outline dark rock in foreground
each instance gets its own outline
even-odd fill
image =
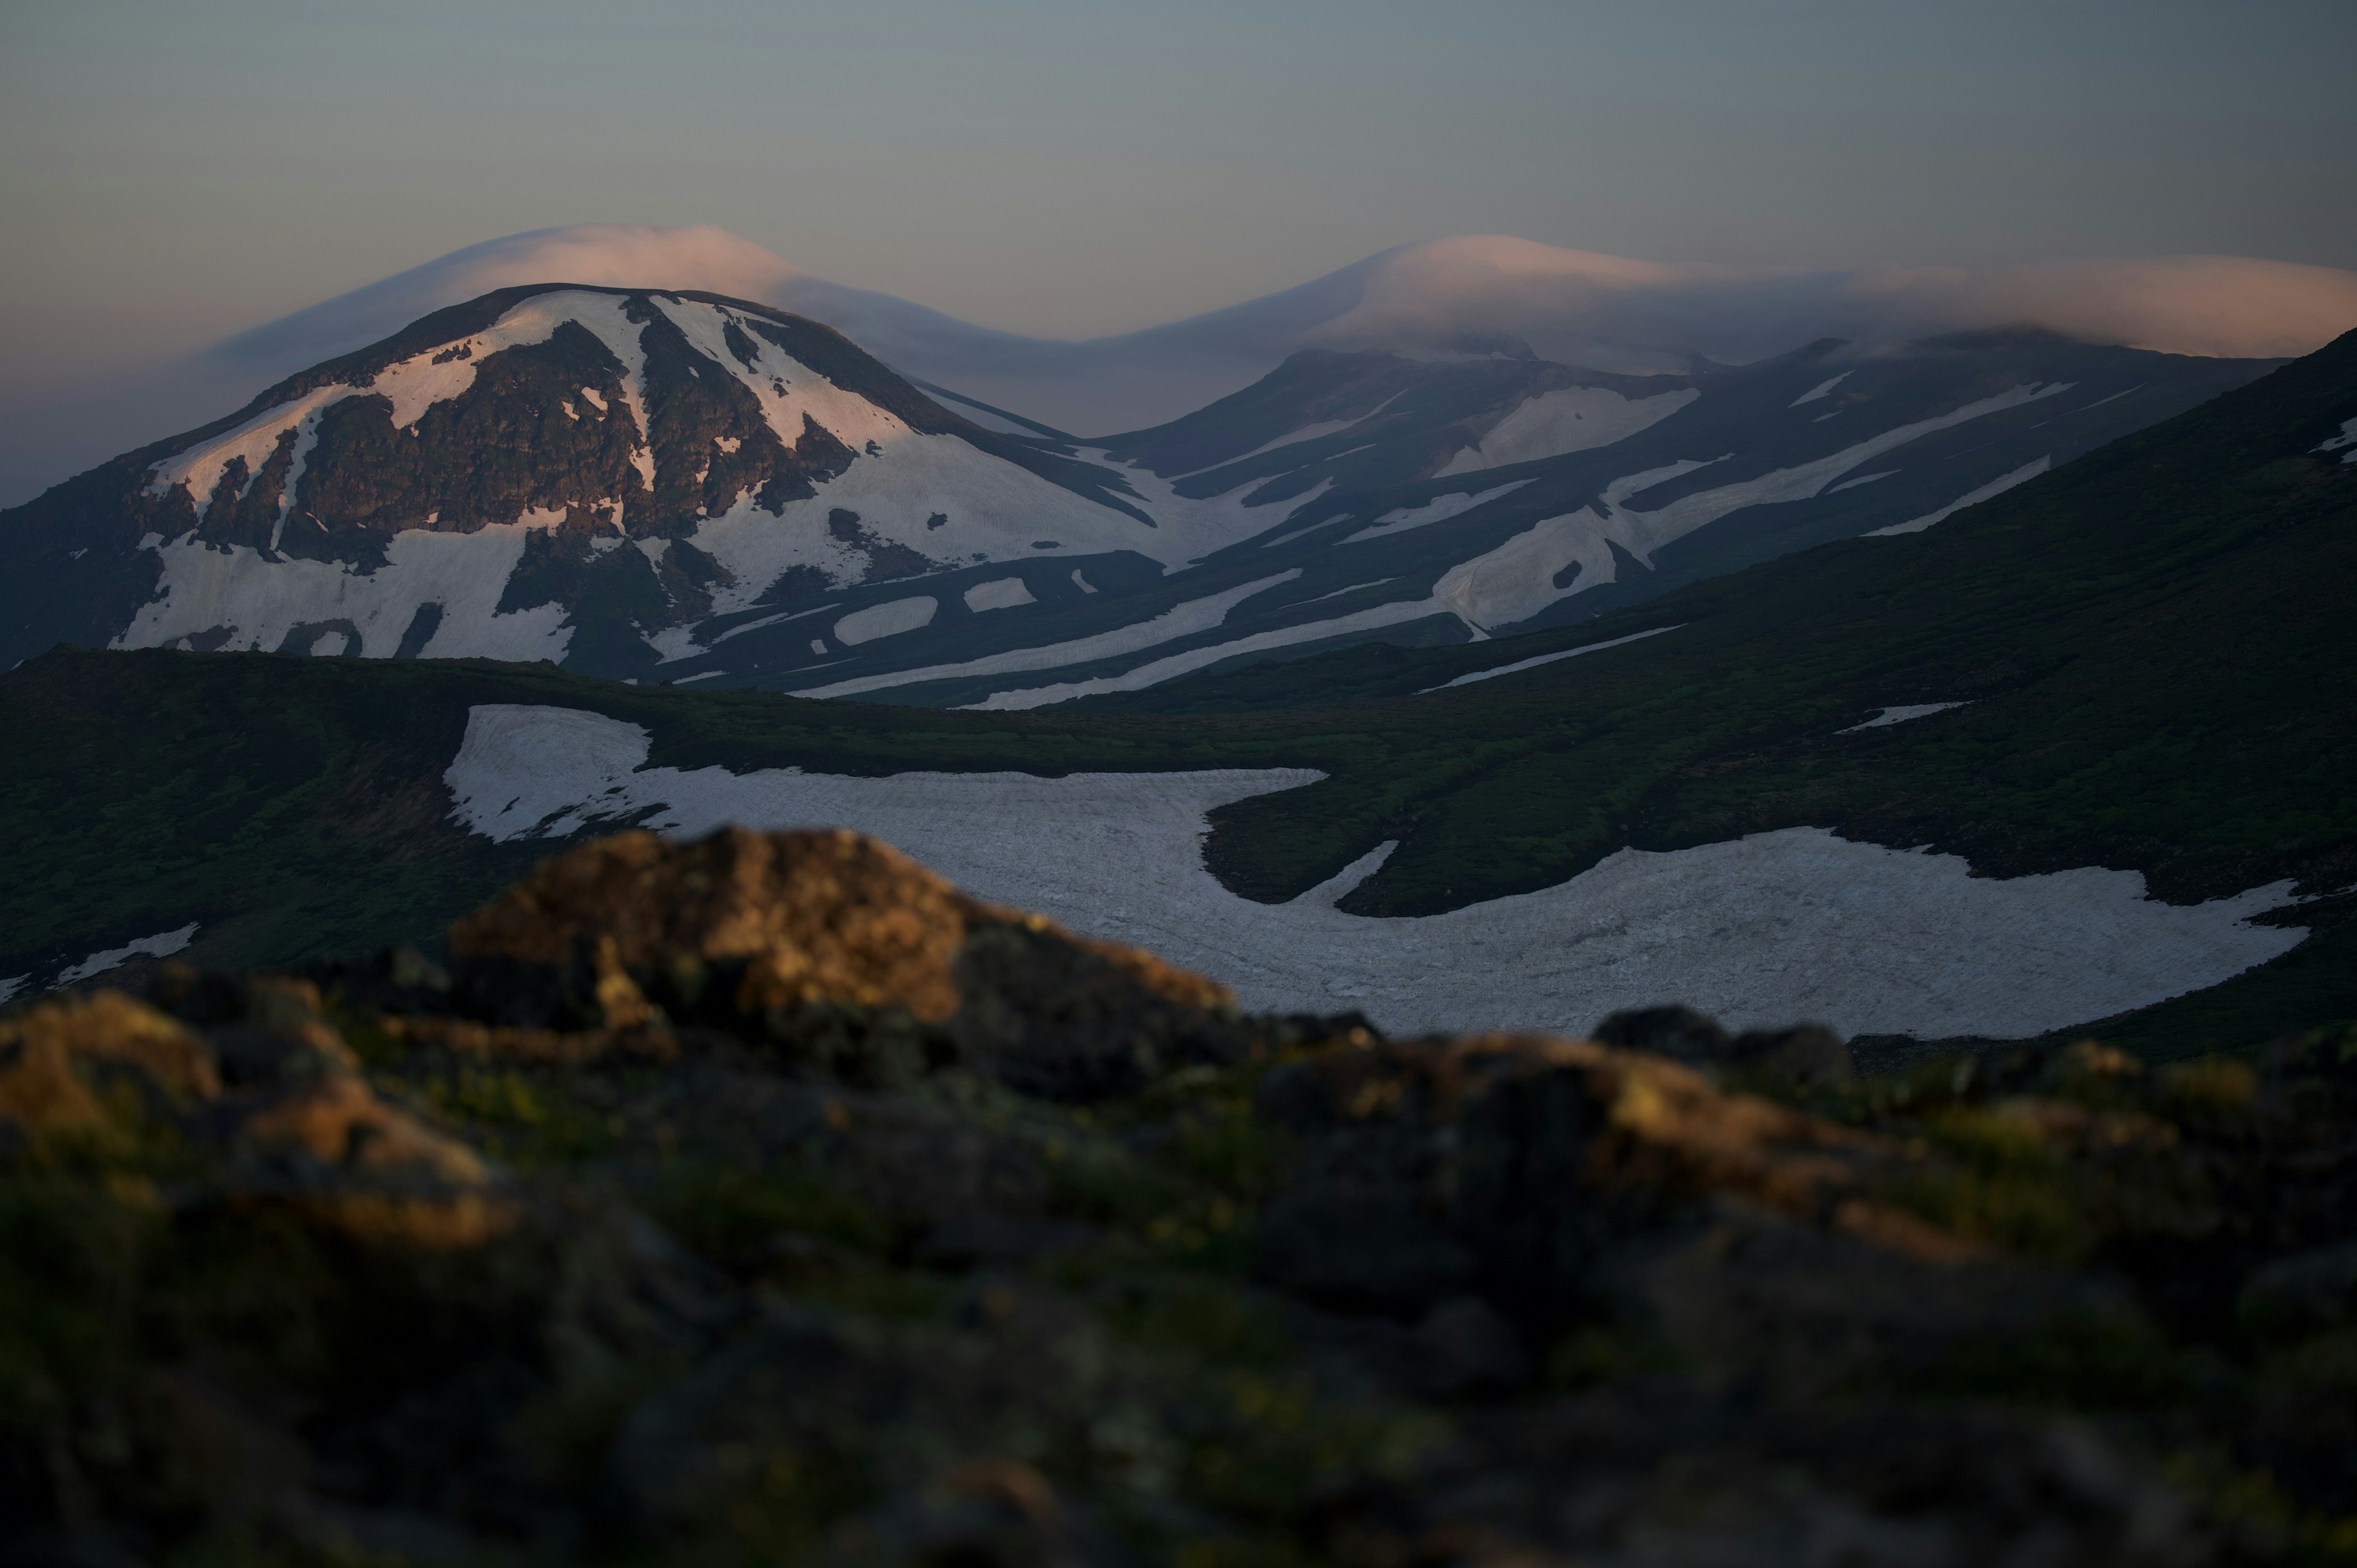
[[[1354,1019],[1246,1017],[1203,979],[974,898],[856,834],[727,832],[689,846],[630,833],[568,852],[452,930],[447,970],[408,952],[290,977],[163,971],[147,994],[51,998],[0,1016],[0,1509],[12,1561],[1082,1563],[2190,1563],[2331,1560],[2357,1543],[2357,1032],[2317,1031],[2255,1062],[2213,1059],[2160,1072],[2096,1047],[1952,1061],[1862,1081],[1822,1029],[1738,1036],[1679,1010],[1608,1019],[1598,1041],[1511,1036],[1387,1041]]]

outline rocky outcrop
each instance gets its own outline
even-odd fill
[[[1961,1060],[1858,1081],[1823,1030],[1733,1037],[1692,1014],[1622,1015],[1595,1041],[1525,1036],[1385,1040],[1355,1018],[1244,1017],[1209,981],[977,899],[857,834],[726,832],[692,845],[627,833],[565,853],[452,929],[444,962],[407,950],[279,977],[163,969],[146,993],[48,997],[0,1017],[0,1509],[17,1558],[80,1562],[225,1553],[293,1562],[570,1560],[631,1551],[708,1562],[1066,1563],[2200,1563],[2325,1558],[2357,1530],[2350,1341],[2357,1047],[2344,1029],[2285,1040],[2265,1059],[2153,1068],[2093,1046]]]

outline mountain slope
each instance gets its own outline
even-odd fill
[[[0,659],[15,660],[59,639],[97,644],[571,659],[619,674],[658,662],[651,639],[675,623],[861,580],[1029,554],[1039,535],[1108,543],[1152,530],[1112,477],[960,420],[828,329],[768,308],[708,295],[561,287],[504,290],[426,317],[381,343],[287,379],[226,419],[122,457],[1,516]]]
[[[1745,368],[1634,378],[1505,353],[1436,359],[1302,351],[1258,383],[1172,424],[1090,446],[948,392],[912,386],[823,327],[715,295],[542,285],[500,291],[425,318],[375,346],[289,377],[225,420],[120,458],[0,517],[0,659],[14,660],[50,644],[543,659],[608,677],[745,685],[926,703],[1030,707],[1338,640],[1448,643],[1589,617],[1684,582],[1834,537],[1918,527],[2257,373],[2264,362],[2164,356],[2017,330],[1870,349],[1831,340]]]
[[[1175,901],[1164,875],[1196,876],[1200,814],[1146,823],[1158,779],[1250,768],[1211,804],[1210,866],[1287,929],[1333,927],[1361,948],[1406,931],[1426,958],[1381,961],[1411,991],[1448,930],[1543,935],[1545,961],[1524,975],[1506,942],[1448,945],[1448,975],[1510,998],[1620,940],[1613,900],[1581,878],[1610,861],[1610,882],[1797,845],[1817,865],[1729,920],[1687,897],[1649,916],[1663,995],[1697,995],[1713,975],[1794,975],[1930,998],[1954,974],[1981,975],[2011,939],[1921,909],[1901,923],[1852,908],[1887,868],[1866,845],[1915,850],[1927,886],[1970,864],[1979,897],[2041,890],[2011,929],[2037,935],[2001,990],[2068,996],[2078,973],[2152,947],[2150,891],[2241,944],[2272,929],[2274,962],[2106,1030],[2166,1052],[2255,1042],[2292,1023],[2357,1015],[2357,822],[2345,781],[2357,763],[2357,640],[2345,610],[2357,583],[2357,336],[1917,535],[1841,542],[1695,585],[1581,627],[1448,649],[1362,648],[1029,714],[967,714],[624,687],[530,666],[52,652],[0,679],[0,715],[26,757],[0,786],[0,830],[17,849],[0,977],[49,972],[194,921],[206,961],[270,961],[431,932],[533,845],[606,823],[749,810],[786,822],[879,819],[882,801],[945,855],[995,857],[1084,930]],[[1111,805],[1095,871],[1065,877],[1074,822],[1007,782],[1082,776]],[[490,761],[519,784],[446,824],[460,774],[480,796]],[[477,733],[544,739],[460,765]],[[2153,984],[2150,1001],[2232,972],[2216,967]],[[538,822],[480,825],[528,793]],[[1183,850],[1168,866],[1143,850],[1157,833]]]
[[[812,694],[1016,709],[1148,686],[1196,671],[1351,640],[1448,644],[1589,618],[1709,575],[1833,539],[1934,527],[1956,510],[2263,372],[2266,362],[2162,356],[2020,331],[1936,339],[1870,352],[1831,340],[1756,365],[1683,376],[1620,377],[1523,357],[1429,361],[1383,355],[1303,352],[1250,388],[1172,424],[1070,449],[1116,467],[1159,520],[1203,517],[1213,549],[1091,612],[1132,607],[1129,636],[1111,646],[1087,640],[1078,618],[1051,605],[996,620],[996,644],[971,651],[963,628],[946,623],[798,681],[799,648],[780,648],[780,673],[753,678]],[[683,674],[742,680],[744,651],[683,659]]]

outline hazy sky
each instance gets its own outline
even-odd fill
[[[0,327],[19,370],[182,349],[485,238],[572,222],[718,223],[823,276],[899,294],[987,325],[1071,337],[1145,325],[1293,285],[1391,244],[1476,231],[1660,260],[1846,264],[2221,252],[2357,268],[2357,6],[2347,0],[2093,0],[1573,5],[1564,0],[0,0]]]

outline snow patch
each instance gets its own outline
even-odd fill
[[[965,705],[970,710],[1001,711],[1028,709],[1107,693],[1139,690],[1243,654],[1405,623],[1437,614],[1441,607],[1426,598],[1390,603],[1329,620],[1297,624],[1172,654],[1115,675],[1028,689],[995,693],[982,702]]]
[[[1023,577],[1017,576],[984,582],[965,590],[962,596],[969,611],[977,612],[1037,603]]]
[[[1483,503],[1534,481],[1527,478],[1478,491],[1464,490],[1446,493],[1416,507],[1394,509],[1379,516],[1371,525],[1338,542],[1346,544],[1408,531],[1458,516]]]
[[[2150,1004],[2222,980],[2290,950],[2306,932],[2247,921],[2288,898],[2287,881],[2190,908],[2150,900],[2140,874],[2088,868],[2020,878],[1973,877],[1964,858],[1882,849],[1801,827],[1665,854],[1624,849],[1557,886],[1420,918],[1365,918],[1331,908],[1342,884],[1380,849],[1291,903],[1263,906],[1230,894],[1203,866],[1207,812],[1231,801],[1316,782],[1308,769],[1068,775],[905,773],[883,778],[645,768],[650,736],[641,727],[587,712],[530,706],[477,706],[446,778],[461,823],[498,841],[559,834],[648,811],[657,831],[692,837],[732,822],[758,829],[849,826],[892,843],[975,896],[1043,912],[1084,932],[1135,944],[1229,983],[1254,1010],[1329,1010],[1345,996],[1394,1033],[1527,1027],[1584,1033],[1609,1011],[1680,1000],[1741,1029],[1819,1019],[1844,1032],[2023,1037]]]
[[[1679,628],[1679,625],[1654,628],[1569,650],[1553,652],[1466,674],[1415,693],[1425,694],[1503,676],[1564,660],[1626,644]]]
[[[1349,429],[1359,420],[1346,419],[1313,423],[1291,431],[1252,450],[1232,458],[1226,458],[1190,472],[1201,472],[1246,461],[1280,448],[1319,438]],[[1188,476],[1172,475],[1172,480]]]
[[[2141,390],[2148,383],[2139,382],[2134,386],[2096,400],[2072,412],[2077,413],[2084,413]]]
[[[1845,371],[1815,386],[1794,401],[1789,407],[1795,408],[1825,397],[1853,372]]]
[[[1922,532],[1960,510],[1983,501],[2049,471],[2051,457],[2042,456],[1969,492],[1941,509],[1908,521],[1867,532],[1864,537],[1889,537]]]
[[[1893,428],[1813,462],[1778,470],[1714,489],[1689,494],[1641,517],[1645,547],[1633,553],[1647,560],[1653,550],[1746,507],[1814,498],[1830,483],[1863,463],[1929,434],[2057,395],[2075,382],[2018,385],[2005,392],[1967,403],[1947,413]]]
[[[1544,520],[1483,554],[1451,568],[1435,584],[1434,597],[1469,625],[1483,630],[1529,618],[1555,601],[1617,579],[1618,564],[1611,548],[1615,542],[1645,564],[1663,541],[1653,537],[1646,516],[1624,510],[1621,503],[1630,496],[1706,465],[1689,459],[1616,478],[1608,485],[1593,506]],[[1576,564],[1579,572],[1559,587],[1555,582]]]
[[[1699,399],[1699,390],[1689,388],[1633,400],[1608,389],[1581,387],[1558,390],[1525,400],[1490,430],[1478,446],[1462,448],[1434,477],[1443,477],[1562,456],[1608,446],[1644,430]]]
[[[1072,582],[1085,594],[1093,594],[1099,591],[1085,579],[1082,569],[1074,568],[1071,575]]]
[[[1317,603],[1359,591],[1365,588],[1377,586],[1397,580],[1394,576],[1351,585],[1306,600],[1297,601],[1302,604]]]
[[[2326,453],[2345,448],[2357,448],[2357,417],[2342,423],[2340,436],[2328,439],[2312,450],[2319,453]],[[2341,460],[2344,464],[2357,463],[2357,449],[2347,451]]]
[[[1208,630],[1223,623],[1230,610],[1248,597],[1300,576],[1300,569],[1296,568],[1196,600],[1186,601],[1156,617],[1085,638],[1004,652],[967,661],[861,677],[791,693],[813,699],[848,696],[891,686],[930,681],[1047,670],[1111,658]]]
[[[1901,470],[1892,469],[1879,471],[1846,480],[1830,487],[1826,493],[1830,494],[1866,485],[1885,478],[1891,477]]]
[[[1970,704],[1970,700],[1933,703],[1889,706],[1878,709],[1876,717],[1835,733],[1846,734],[1900,724],[1924,717],[1931,714]]]
[[[110,646],[119,649],[156,648],[219,628],[231,628],[225,650],[274,650],[296,625],[347,619],[359,630],[363,655],[384,658],[393,653],[421,605],[438,602],[445,612],[420,656],[436,658],[479,657],[522,662],[562,660],[573,632],[562,606],[551,604],[505,614],[496,613],[508,579],[521,559],[532,523],[522,521],[460,533],[408,529],[386,541],[386,563],[366,572],[346,562],[265,557],[249,546],[209,547],[190,533],[167,543],[151,534],[141,542],[162,558],[158,592]]]
[[[53,983],[59,986],[73,984],[103,972],[135,956],[167,957],[187,949],[199,929],[199,922],[192,921],[182,928],[134,940],[124,947],[93,953],[59,974]]]
[[[929,596],[918,596],[871,606],[848,614],[834,624],[832,634],[837,641],[854,646],[886,636],[896,635],[923,628],[931,622],[939,607],[937,599]]]

